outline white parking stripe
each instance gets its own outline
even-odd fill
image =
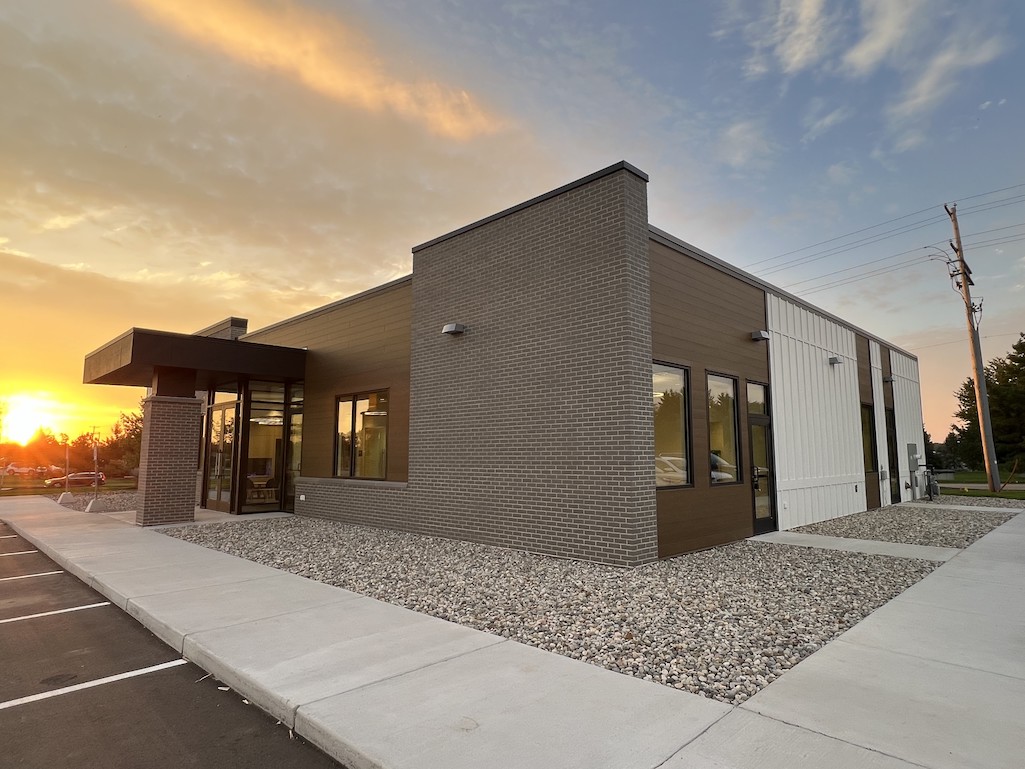
[[[38,550],[28,550],[26,551],[22,551],[7,553],[0,553],[0,557],[12,556],[17,555],[38,553]]]
[[[98,602],[98,603],[57,610],[11,618],[4,619],[0,619],[0,624],[50,616],[93,608],[111,605],[109,601]]]
[[[0,535],[0,539],[16,538],[19,535],[13,534],[15,535]]]
[[[64,573],[60,570],[56,571],[51,571],[10,577],[0,578],[0,582],[30,578],[59,574]]]
[[[85,689],[103,685],[138,676],[186,664],[189,662],[183,658],[153,666],[107,677],[25,697],[0,703],[0,710],[6,709],[66,694]]]

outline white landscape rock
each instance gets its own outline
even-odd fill
[[[574,561],[472,543],[300,517],[180,527],[163,533],[559,654],[630,675],[733,704],[739,704],[933,570],[937,562],[749,541],[739,542],[630,569]]]

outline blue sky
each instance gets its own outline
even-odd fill
[[[945,436],[954,407],[952,392],[969,372],[962,304],[950,288],[944,264],[923,257],[951,236],[941,204],[959,200],[966,250],[985,309],[982,330],[986,358],[1004,354],[1025,324],[1025,213],[1025,182],[1022,5],[1011,0],[958,3],[941,0],[654,2],[469,2],[212,0],[199,4],[160,0],[8,0],[0,10],[0,152],[6,172],[0,182],[0,323],[28,330],[8,338],[0,398],[31,394],[50,426],[84,420],[108,424],[140,397],[138,391],[77,386],[84,354],[132,325],[191,332],[230,314],[251,318],[252,329],[407,273],[412,246],[624,158],[648,172],[651,223],[914,352],[920,357],[927,425],[937,440]],[[873,269],[892,271],[822,289]]]

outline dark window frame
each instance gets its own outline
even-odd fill
[[[745,379],[745,407],[748,417],[762,417],[771,421],[771,395],[769,383],[754,380]],[[754,385],[764,388],[764,397],[765,412],[763,413],[750,411],[750,402],[747,386]]]
[[[384,476],[360,476],[355,474],[356,468],[356,452],[352,450],[355,442],[354,438],[350,438],[349,473],[344,475],[339,473],[340,416],[339,411],[340,404],[344,401],[349,401],[351,405],[349,421],[349,436],[355,436],[356,412],[358,401],[376,395],[383,395],[390,408],[390,388],[385,388],[367,390],[357,393],[335,395],[334,403],[334,419],[335,425],[334,434],[332,464],[332,477],[337,478],[356,480],[381,481],[387,480],[388,468],[387,450],[388,436],[390,429],[390,418],[385,436]]]
[[[683,445],[686,479],[687,483],[656,486],[657,490],[692,488],[694,484],[692,441],[691,386],[690,367],[662,360],[652,360],[652,366],[662,366],[681,371],[683,376],[683,407],[681,431],[683,438]],[[653,460],[661,455],[655,454]]]
[[[710,466],[709,481],[711,488],[735,486],[744,483],[743,472],[743,449],[741,435],[740,405],[739,401],[741,377],[706,369],[704,395],[708,441],[708,451],[710,459],[713,454],[711,444],[711,426],[712,422],[708,399],[708,386],[710,377],[717,377],[733,381],[734,386],[733,393],[733,431],[736,456],[736,474],[734,481],[712,481]],[[746,409],[746,386],[744,393]]]

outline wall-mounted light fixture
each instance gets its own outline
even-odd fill
[[[882,380],[885,383],[893,383],[894,381],[894,377],[892,376],[884,376]]]
[[[445,324],[442,330],[442,334],[453,335],[460,335],[466,331],[466,327],[464,324],[456,323]]]
[[[839,356],[833,355],[828,358],[828,362],[830,366],[834,366],[839,365],[843,363],[843,359]]]
[[[770,337],[768,331],[764,330],[759,330],[751,332],[751,337],[752,341],[760,342],[761,341],[768,341]]]

